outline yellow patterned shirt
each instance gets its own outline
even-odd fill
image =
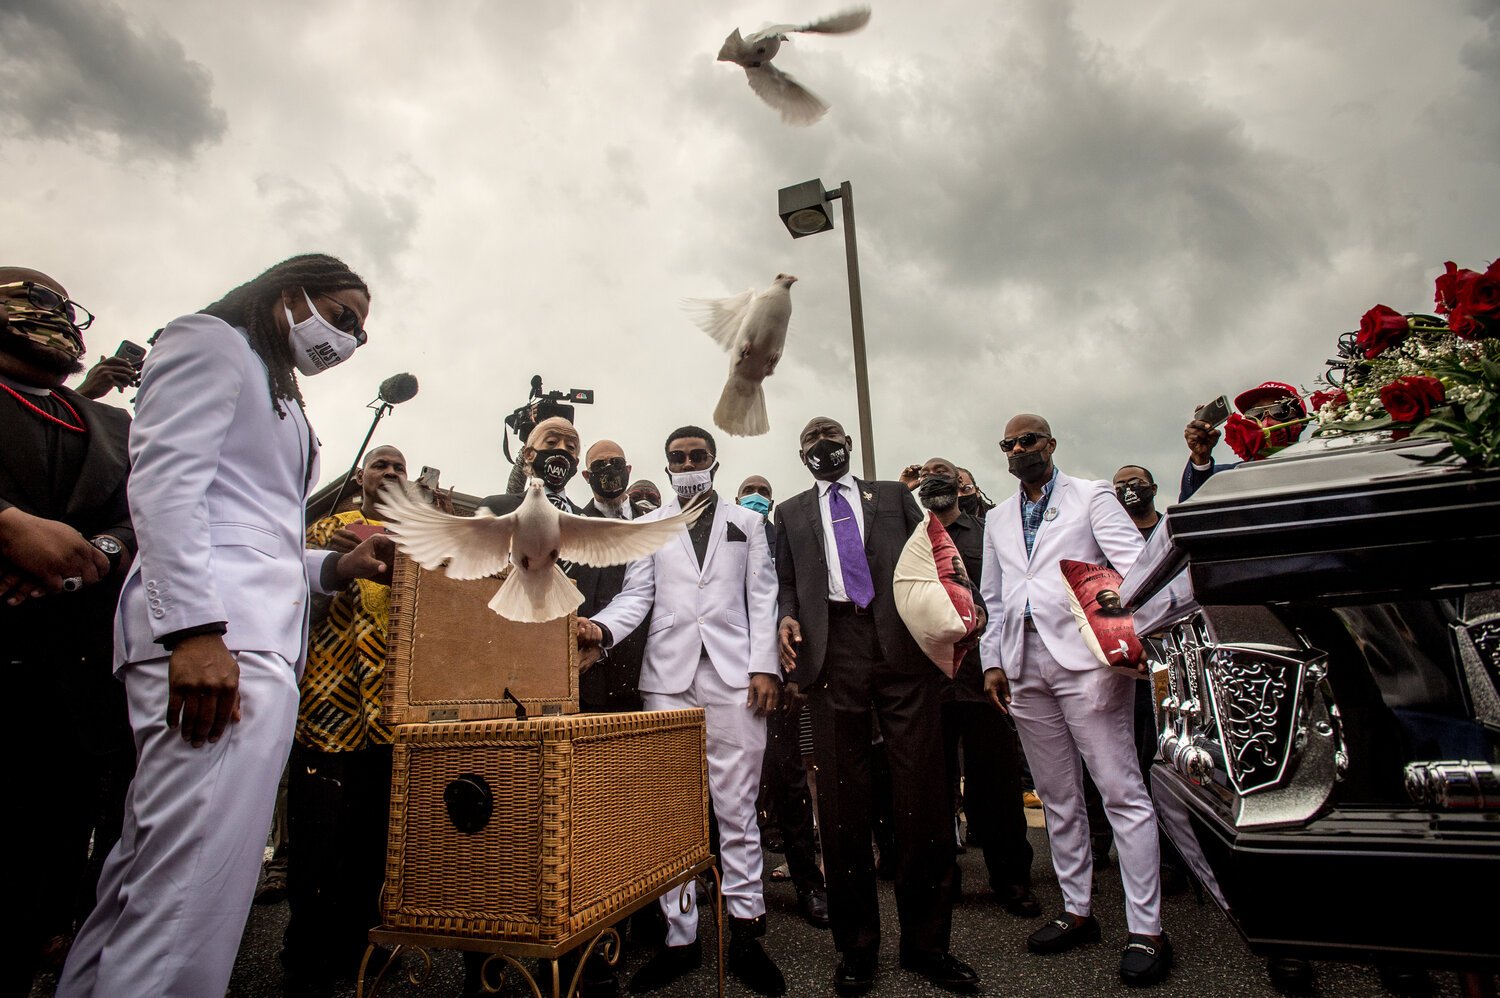
[[[389,615],[390,587],[366,580],[354,580],[333,596],[326,616],[311,628],[306,666],[300,686],[301,694],[296,739],[306,747],[329,752],[349,751],[392,742],[391,729],[380,720]],[[381,524],[355,510],[320,519],[307,529],[307,546],[325,549],[336,531],[351,523]]]

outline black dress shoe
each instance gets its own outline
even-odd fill
[[[1041,954],[1060,953],[1086,943],[1098,942],[1100,938],[1100,928],[1093,916],[1085,916],[1076,922],[1070,913],[1065,912],[1031,935],[1026,942],[1030,952]]]
[[[682,976],[700,967],[702,960],[700,943],[696,940],[683,946],[665,946],[658,950],[633,976],[629,985],[629,992],[637,994],[646,993],[666,987]]]
[[[730,917],[729,921],[730,935],[726,957],[726,969],[754,993],[771,996],[780,996],[786,994],[786,984],[783,974],[761,945],[759,938],[765,934],[765,916],[750,919]]]
[[[1267,959],[1267,972],[1273,986],[1278,993],[1290,996],[1308,996],[1314,993],[1314,970],[1312,962],[1299,957],[1283,956],[1276,956]]]
[[[979,975],[969,965],[947,953],[937,954],[919,954],[901,957],[900,964],[903,969],[919,974],[935,986],[952,992],[967,993],[977,991],[980,981]]]
[[[826,891],[821,888],[812,888],[806,891],[799,891],[798,900],[798,909],[806,921],[812,926],[819,929],[829,929],[830,921]]]
[[[1158,940],[1146,935],[1130,933],[1123,951],[1120,967],[1120,975],[1122,982],[1129,986],[1142,987],[1153,985],[1164,979],[1172,961],[1172,950],[1170,942],[1164,933]]]
[[[876,976],[877,958],[874,952],[851,952],[842,953],[834,974],[834,989],[839,995],[850,996],[865,994],[873,988]]]
[[[992,885],[996,898],[1007,913],[1020,917],[1039,917],[1042,913],[1040,902],[1036,899],[1030,887],[1022,885],[998,886]]]

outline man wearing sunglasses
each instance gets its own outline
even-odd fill
[[[628,564],[622,591],[587,624],[607,649],[641,628],[648,632],[639,678],[646,710],[704,708],[710,790],[721,843],[722,892],[731,931],[725,967],[754,993],[770,995],[785,994],[785,978],[758,941],[766,933],[762,851],[755,809],[766,737],[766,718],[777,706],[781,683],[776,651],[776,582],[761,515],[717,493],[712,483],[718,466],[713,435],[698,426],[683,426],[668,436],[665,449],[672,493],[650,520],[671,516],[692,501],[708,504],[693,526],[651,556]],[[701,965],[697,908],[683,913],[674,891],[660,901],[668,922],[666,944],[636,973],[629,988],[636,993],[659,990]]]
[[[639,679],[648,626],[638,629],[612,647],[601,651],[601,657],[580,676],[580,708],[587,712],[612,712],[641,710]],[[600,440],[588,448],[583,476],[593,493],[593,500],[581,510],[583,516],[631,520],[636,518],[627,491],[631,468],[621,447],[613,440]],[[619,565],[600,568],[576,564],[571,575],[584,597],[577,611],[579,617],[590,617],[608,604],[622,591],[627,566]]]
[[[117,840],[134,756],[123,688],[111,675],[114,606],[136,543],[126,498],[128,415],[123,409],[96,403],[62,386],[65,378],[81,369],[83,333],[93,316],[70,300],[61,284],[39,271],[0,267],[0,474],[0,658],[14,702],[51,707],[15,711],[11,733],[28,754],[26,764],[11,768],[13,806],[24,818],[7,823],[14,838],[8,870],[23,917],[5,945],[5,993],[26,993],[44,943],[50,950],[71,938],[77,898],[92,896],[98,865],[89,866],[89,836],[99,862]]]
[[[994,509],[986,520],[981,588],[991,621],[980,643],[986,693],[995,706],[1012,715],[1044,806],[1055,871],[1063,894],[1064,911],[1028,938],[1028,948],[1039,954],[1057,953],[1100,939],[1100,928],[1091,911],[1092,855],[1079,761],[1081,756],[1097,784],[1115,836],[1126,897],[1128,936],[1120,967],[1121,979],[1132,986],[1159,982],[1170,964],[1171,952],[1161,927],[1158,843],[1152,802],[1143,782],[1133,743],[1134,680],[1102,667],[1079,634],[1058,562],[1065,559],[1110,566],[1125,575],[1145,543],[1108,482],[1083,480],[1060,473],[1052,460],[1058,444],[1045,418],[1023,413],[1009,420],[999,445],[1021,489]]]
[[[1235,406],[1246,419],[1270,431],[1267,448],[1250,460],[1261,459],[1298,440],[1306,425],[1300,421],[1307,415],[1306,406],[1297,389],[1287,383],[1267,381],[1240,394],[1235,400]],[[1185,501],[1217,472],[1231,469],[1241,462],[1218,463],[1213,456],[1213,448],[1221,437],[1221,429],[1201,420],[1193,419],[1185,426],[1184,435],[1190,454],[1182,475],[1179,501]]]

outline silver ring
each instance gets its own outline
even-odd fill
[[[67,577],[62,580],[62,589],[67,592],[74,592],[83,588],[83,581],[81,577]]]

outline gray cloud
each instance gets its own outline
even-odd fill
[[[157,26],[134,23],[122,8],[108,0],[10,0],[0,11],[0,113],[37,137],[67,141],[112,137],[129,154],[189,158],[199,146],[217,141],[226,131],[226,115],[212,100],[212,76],[202,65],[189,59],[180,43]]]

